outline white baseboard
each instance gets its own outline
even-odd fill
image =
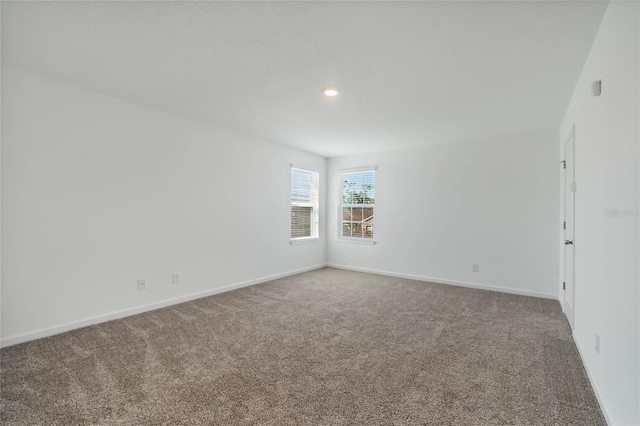
[[[241,288],[270,281],[281,278],[298,274],[325,267],[326,265],[322,264],[309,267],[246,281],[191,294],[136,307],[113,312],[76,321],[66,323],[47,328],[3,338],[0,342],[0,347],[6,347],[25,342],[58,334],[80,328],[105,322],[165,307]]]
[[[583,365],[587,373],[588,377],[597,399],[598,403],[608,425],[612,426],[615,424],[612,420],[607,411],[602,397],[596,382],[592,374],[586,359],[583,355],[580,345],[575,337],[572,332],[573,340],[576,346]]]
[[[440,278],[422,276],[400,273],[385,271],[375,270],[367,268],[356,267],[336,264],[327,264],[328,267],[355,271],[408,279],[449,285],[493,291],[542,298],[559,301],[557,294],[546,293],[502,287],[476,283],[452,280]]]
[[[6,347],[84,327],[133,315],[209,296],[289,276],[322,268],[326,266],[335,268],[416,280],[472,288],[529,296],[558,300],[558,296],[556,295],[467,282],[384,271],[334,264],[321,264],[310,267],[255,279],[200,292],[190,294],[145,305],[113,312],[38,330],[2,338],[0,342],[0,347]]]

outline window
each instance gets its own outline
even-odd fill
[[[374,232],[375,188],[375,170],[371,169],[354,171],[344,171],[340,173],[341,193],[341,199],[340,212],[342,219],[339,236],[342,238],[350,238],[364,240],[373,240]]]
[[[291,240],[318,238],[318,221],[319,199],[319,172],[292,167],[291,172]]]

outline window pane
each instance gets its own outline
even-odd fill
[[[351,221],[352,219],[352,208],[350,207],[344,207],[342,208],[343,216],[343,221]]]
[[[344,222],[342,228],[342,235],[345,237],[351,237],[351,224],[347,222]]]
[[[291,209],[291,238],[299,238],[312,236],[313,211],[312,207],[292,206]]]
[[[375,171],[367,171],[365,172],[360,172],[346,173],[342,174],[342,194],[343,204],[375,204]]]
[[[360,223],[362,221],[363,215],[363,208],[359,207],[361,208],[353,208],[353,220]]]
[[[343,204],[354,204],[352,199],[353,187],[355,186],[355,182],[353,180],[353,173],[343,174],[342,184],[343,192],[342,190]]]
[[[315,185],[317,189],[317,184],[314,183],[314,174],[317,181],[317,173],[305,170],[293,168],[292,171],[292,179],[291,200],[292,204],[311,204],[313,196],[312,189]]]
[[[374,207],[364,207],[363,210],[363,217],[362,221],[363,227],[363,238],[373,238],[374,213]]]

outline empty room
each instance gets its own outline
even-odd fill
[[[1,167],[0,424],[13,425],[640,425],[640,2],[627,1],[1,1]]]

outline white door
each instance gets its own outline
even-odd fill
[[[574,264],[575,257],[574,250],[574,217],[576,185],[574,168],[575,164],[575,130],[573,126],[565,141],[564,153],[565,157],[564,162],[565,171],[564,188],[564,282],[563,286],[564,290],[564,310],[571,328],[574,329],[575,295]]]

